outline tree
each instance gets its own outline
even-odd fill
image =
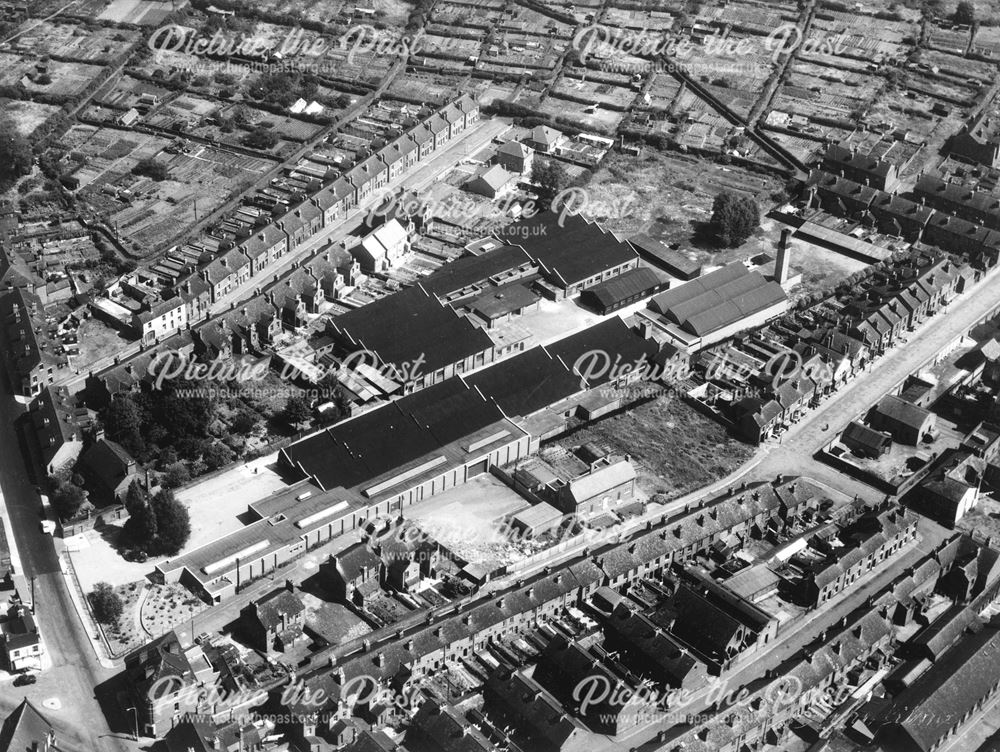
[[[129,394],[119,394],[114,397],[102,413],[102,423],[109,437],[122,445],[132,454],[141,454],[145,447],[142,432],[144,421],[143,411]]]
[[[72,519],[79,511],[87,499],[87,493],[80,487],[70,482],[64,482],[59,485],[52,494],[51,502],[53,507],[61,519],[65,520]]]
[[[713,204],[713,214],[709,224],[719,245],[726,247],[738,246],[750,237],[760,223],[760,209],[753,198],[726,191],[717,195]]]
[[[569,185],[569,178],[563,166],[551,160],[541,162],[536,162],[531,173],[532,181],[536,187],[537,201],[540,210],[548,210],[557,195]]]
[[[95,585],[94,590],[87,595],[95,617],[101,624],[112,624],[117,623],[123,612],[123,604],[121,599],[114,591],[111,585],[106,582],[100,582]]]
[[[248,147],[259,150],[268,150],[274,147],[278,142],[278,137],[274,132],[263,127],[259,126],[243,137],[243,144]]]
[[[211,444],[204,450],[202,458],[209,470],[216,470],[228,464],[233,458],[233,452],[223,443],[216,442]]]
[[[176,499],[170,490],[162,490],[156,494],[151,503],[151,507],[156,518],[157,536],[154,547],[155,551],[168,555],[174,555],[180,551],[187,542],[191,533],[191,526],[189,513],[186,507]]]
[[[124,503],[126,510],[132,515],[135,509],[147,504],[149,498],[148,493],[137,478],[130,485],[126,492]]]
[[[139,161],[133,168],[133,174],[146,176],[156,181],[161,181],[167,179],[169,171],[166,165],[150,157]]]
[[[289,423],[293,425],[304,423],[310,420],[312,416],[312,412],[308,402],[301,396],[295,395],[290,397],[286,403],[283,413],[285,420]]]
[[[230,427],[233,432],[245,435],[253,433],[259,423],[259,416],[255,413],[249,410],[242,410],[233,416],[230,422]]]
[[[33,157],[32,151],[29,143],[18,131],[13,121],[9,118],[3,116],[0,120],[0,183],[12,183],[21,177],[31,172]]]
[[[961,25],[973,25],[976,20],[975,5],[969,0],[961,0],[957,4],[953,19],[954,23]]]
[[[144,502],[132,509],[129,518],[124,525],[123,532],[125,537],[131,544],[144,551],[150,550],[157,539],[158,527],[156,515],[148,502]]]
[[[166,488],[172,489],[180,487],[189,481],[191,476],[187,465],[183,462],[176,462],[167,466],[161,479],[161,484]]]
[[[141,549],[146,550],[156,538],[157,528],[155,516],[150,507],[148,493],[136,479],[130,486],[125,496],[125,506],[130,516],[123,528],[124,535],[127,540]]]

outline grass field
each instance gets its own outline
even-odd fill
[[[567,449],[593,441],[617,454],[630,454],[639,474],[639,485],[647,494],[662,493],[669,498],[675,498],[724,477],[749,460],[753,453],[753,448],[729,436],[721,426],[672,395],[664,395],[627,411],[581,427],[557,442]]]

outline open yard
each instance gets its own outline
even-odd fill
[[[669,499],[678,497],[726,476],[752,457],[753,448],[728,435],[724,428],[679,399],[670,395],[665,395],[622,412],[581,427],[559,440],[559,444],[567,448],[593,442],[618,454],[630,454],[639,475],[639,485],[648,494],[662,493]]]
[[[501,518],[529,506],[527,501],[492,475],[480,475],[462,486],[447,491],[408,510],[405,515],[431,538],[466,561],[482,564],[489,570],[516,560],[526,552],[521,550],[526,546],[530,547],[530,542],[510,543],[502,533]]]
[[[789,243],[792,274],[801,274],[802,280],[796,293],[808,293],[831,289],[852,274],[865,268],[868,264],[797,238],[792,238]]]

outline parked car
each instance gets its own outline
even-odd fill
[[[54,535],[56,527],[55,522],[48,520],[42,520],[40,524],[41,533],[42,532],[48,535]]]
[[[36,675],[24,673],[25,674],[19,674],[12,682],[13,686],[25,686],[35,684],[37,680]]]
[[[137,549],[130,549],[123,555],[127,562],[145,563],[148,557],[146,553]]]

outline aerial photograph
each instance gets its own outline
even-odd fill
[[[1000,0],[0,0],[0,752],[1000,752]]]

